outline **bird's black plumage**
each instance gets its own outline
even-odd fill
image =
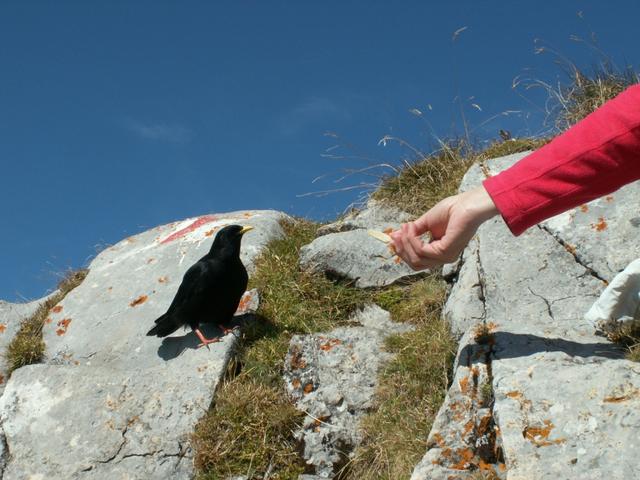
[[[242,235],[252,228],[238,225],[231,225],[225,227],[218,232],[209,252],[188,269],[176,294],[166,313],[155,320],[156,324],[146,335],[162,337],[169,335],[182,326],[190,326],[202,339],[199,327],[201,323],[212,323],[221,324],[230,320],[237,309],[240,300],[247,287],[248,277],[246,270],[240,259],[240,248]]]

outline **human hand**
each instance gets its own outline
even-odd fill
[[[433,268],[455,261],[483,222],[499,213],[492,200],[484,188],[480,186],[472,190],[446,198],[441,201],[415,221],[403,224],[400,229],[390,234],[396,253],[414,270]],[[427,232],[431,232],[432,242],[425,243],[421,237]]]

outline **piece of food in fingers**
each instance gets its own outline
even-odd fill
[[[369,235],[378,240],[385,243],[390,243],[392,240],[390,236],[386,233],[379,231],[371,229],[367,230],[367,232]]]

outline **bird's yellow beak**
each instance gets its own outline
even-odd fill
[[[241,236],[249,231],[254,229],[254,227],[252,226],[243,226],[243,227],[240,232]]]

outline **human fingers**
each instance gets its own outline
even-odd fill
[[[405,262],[415,270],[420,270],[432,266],[432,262],[424,256],[423,252],[421,239],[416,236],[416,231],[415,226],[412,222],[402,225],[401,230],[401,239],[402,249],[398,254]]]
[[[413,222],[416,228],[416,234],[422,235],[429,231],[433,238],[438,238],[444,235],[448,224],[451,212],[451,205],[455,202],[456,196],[443,199]]]
[[[428,255],[425,255],[425,243],[421,235],[426,232],[419,233],[416,226],[413,222],[408,225],[408,240],[411,245],[412,249],[420,259],[424,259]]]

